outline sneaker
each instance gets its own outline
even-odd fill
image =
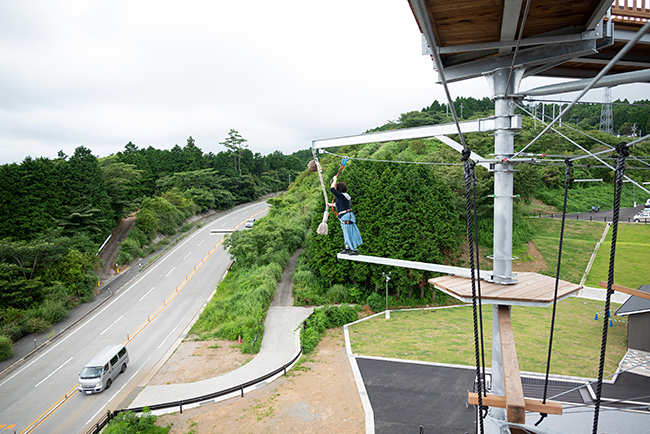
[[[350,254],[350,249],[347,248],[339,252],[339,254]]]
[[[355,250],[351,250],[349,253],[349,255],[359,255],[359,253],[357,249],[353,249]]]

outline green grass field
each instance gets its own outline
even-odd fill
[[[560,279],[575,283],[580,282],[596,244],[600,240],[605,227],[605,223],[569,220],[565,222],[565,226],[560,273]],[[540,272],[543,274],[555,277],[558,254],[561,225],[561,220],[557,219],[531,219],[531,225],[535,234],[532,241],[543,256],[548,267]]]
[[[620,285],[636,289],[640,286],[650,283],[650,261],[644,255],[650,251],[650,225],[629,223],[623,223],[618,226],[614,273],[614,283]],[[585,282],[587,286],[599,287],[599,281],[607,281],[608,275],[612,233],[611,227],[606,239],[600,247],[591,270]]]
[[[349,327],[353,351],[357,354],[475,366],[475,358],[472,315],[471,305],[454,308],[391,313],[391,319],[386,321],[382,315]],[[595,321],[596,312],[603,310],[603,302],[570,298],[558,304],[550,373],[593,378],[597,377],[602,329],[602,315]],[[512,317],[520,370],[545,373],[552,308],[521,307],[515,306],[512,312]],[[627,323],[613,322],[613,327],[608,328],[608,343],[606,355],[605,375],[613,374],[626,351]],[[483,315],[486,367],[491,363],[492,306],[484,306]],[[612,310],[616,310],[619,305],[612,304]]]

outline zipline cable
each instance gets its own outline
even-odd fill
[[[448,163],[426,162],[403,161],[395,160],[387,160],[375,159],[356,157],[345,157],[341,155],[327,151],[328,150],[321,149],[321,152],[329,154],[335,156],[343,158],[348,158],[351,160],[367,161],[376,162],[391,163],[408,164],[429,165],[452,166],[460,166],[464,163]]]
[[[509,71],[506,88],[505,86],[504,98],[508,97],[508,90],[510,85],[513,72],[522,37],[523,37],[523,32],[529,11],[531,0],[527,0],[524,13],[520,27],[517,41],[513,55],[512,62]]]
[[[610,149],[606,150],[596,153],[592,153],[569,138],[560,132],[556,129],[551,127],[552,123],[548,126],[552,128],[552,130],[588,154],[589,155],[573,158],[572,157],[571,162],[586,158],[594,158],[614,171],[614,167],[610,165],[606,162],[597,156],[599,155],[616,151],[619,145],[624,147],[627,149],[627,153],[629,156],[629,146],[639,142],[650,136],[649,134],[632,142],[627,144],[623,142],[618,144],[616,149]],[[637,182],[631,178],[627,176],[624,177],[647,193],[650,193],[650,191]],[[526,112],[531,115],[533,115],[520,105],[516,105]],[[515,155],[520,154],[523,150],[515,154]],[[531,144],[529,143],[524,149],[528,147]]]
[[[426,6],[422,0],[409,0],[410,4],[418,22],[427,41],[433,52],[432,56],[438,72],[439,79],[443,86],[461,142],[464,149],[467,148],[464,136],[460,127],[457,113],[449,89],[446,79],[443,65],[431,23]]]
[[[608,73],[611,69],[636,43],[639,39],[647,33],[650,28],[650,19],[642,27],[608,63],[591,81],[567,107],[561,111],[559,115],[532,140],[521,152],[534,143],[554,124],[569,110],[573,107],[577,101],[581,99],[604,75]],[[519,154],[519,152],[512,156],[515,157]]]
[[[605,311],[609,313],[611,298],[613,292],[612,288],[614,277],[615,253],[616,247],[621,196],[623,180],[625,169],[625,162],[626,158],[629,154],[628,146],[623,141],[616,146],[619,157],[616,167],[615,178],[615,187],[611,245],[607,288],[605,304]],[[603,327],[598,378],[596,394],[596,400],[594,413],[593,434],[597,434],[598,422],[602,390],[602,381],[604,368],[607,338],[608,329],[609,323],[607,315],[603,315]]]

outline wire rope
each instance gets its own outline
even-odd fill
[[[452,166],[462,166],[464,163],[448,163],[426,162],[403,161],[393,160],[386,160],[366,158],[356,157],[344,157],[353,160],[365,161],[378,162],[389,163],[410,164],[429,165]],[[344,156],[321,149],[321,153],[322,152],[335,156],[343,158]]]
[[[527,101],[538,102],[550,102],[564,104],[569,102],[561,100],[545,99],[538,99],[530,97],[531,98],[524,98],[524,101],[529,102]],[[650,107],[650,104],[640,103],[619,103],[613,102],[611,103],[607,103],[607,105],[635,106],[644,107]],[[575,104],[599,105],[603,105],[603,102],[598,102],[580,101]]]
[[[508,94],[508,90],[510,85],[513,72],[522,37],[523,37],[523,32],[529,11],[531,0],[527,0],[527,1],[519,32],[517,41],[513,55],[512,62],[509,71],[506,87],[504,93],[504,98],[506,98]]]
[[[551,128],[553,124],[565,114],[569,110],[602,78],[636,43],[650,28],[650,20],[642,26],[642,27],[608,63],[575,98],[566,108],[561,111],[559,115],[532,140],[521,152],[534,143],[547,131]],[[517,152],[514,156],[518,155]]]

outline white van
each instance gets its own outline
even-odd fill
[[[110,387],[115,377],[126,370],[129,359],[128,351],[124,345],[110,345],[105,348],[89,362],[84,367],[79,373],[78,386],[79,391],[87,394],[98,393]]]

